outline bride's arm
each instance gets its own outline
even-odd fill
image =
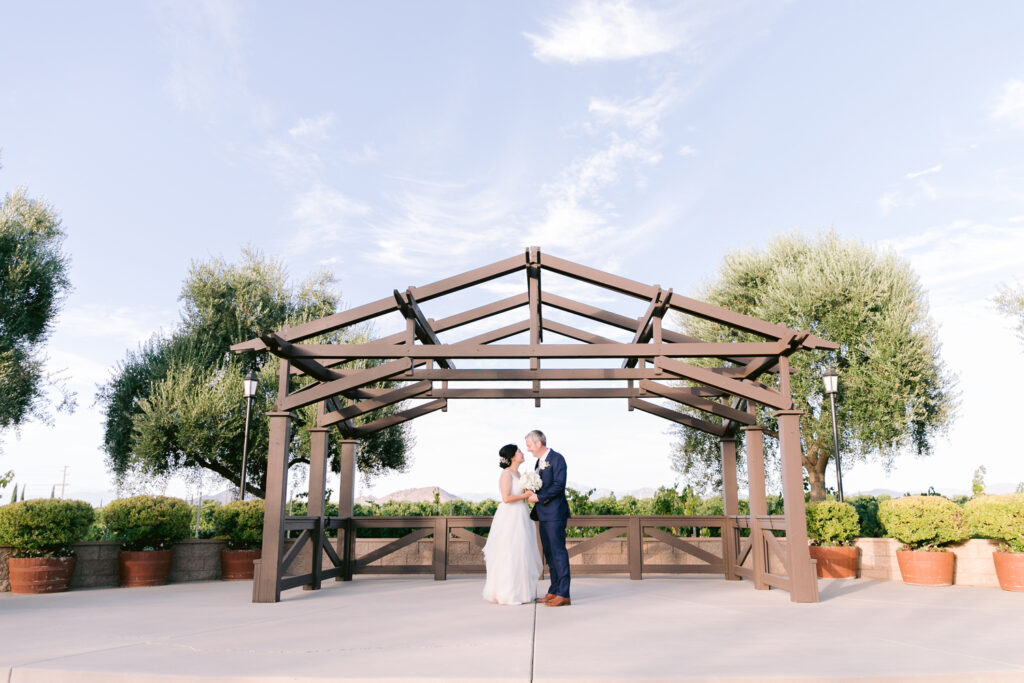
[[[511,503],[521,501],[529,497],[529,493],[517,495],[511,495],[512,479],[512,475],[508,471],[504,471],[501,476],[499,486],[503,503]]]

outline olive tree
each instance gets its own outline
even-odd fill
[[[75,396],[66,390],[61,380],[47,372],[41,350],[52,330],[52,325],[70,288],[68,274],[69,260],[62,250],[64,234],[59,216],[46,202],[30,199],[22,189],[6,196],[0,204],[0,387],[0,429],[19,426],[32,417],[47,419],[47,406],[53,402],[46,398],[47,389],[54,388],[61,394],[57,409],[73,409]]]
[[[956,404],[955,381],[942,362],[936,326],[929,316],[927,297],[910,265],[895,254],[878,250],[830,232],[811,237],[796,233],[774,238],[764,250],[747,250],[728,253],[716,277],[703,286],[698,297],[716,305],[813,334],[840,344],[839,351],[803,351],[791,356],[791,391],[797,409],[801,410],[802,462],[808,476],[812,501],[825,499],[825,469],[833,456],[831,416],[821,377],[824,368],[835,367],[840,377],[836,406],[844,466],[873,457],[888,467],[902,454],[928,455],[936,436],[949,426]],[[672,467],[704,487],[720,485],[720,456],[717,440],[678,427]],[[758,337],[693,317],[677,319],[688,334],[710,341],[751,341]],[[772,428],[776,424],[769,412],[761,409],[759,422]]]
[[[234,483],[240,480],[245,412],[241,380],[248,371],[255,371],[260,379],[252,407],[248,457],[246,461],[246,490],[261,498],[265,493],[268,425],[263,415],[276,401],[278,362],[270,354],[231,354],[229,346],[267,332],[328,315],[336,311],[337,298],[332,291],[333,277],[322,272],[295,287],[289,285],[283,265],[246,249],[240,264],[230,264],[219,259],[193,264],[182,288],[182,320],[169,335],[158,335],[126,356],[96,396],[105,413],[104,445],[108,466],[120,483],[130,474],[160,476],[196,469],[211,471]],[[411,438],[407,425],[398,425],[363,439],[357,463],[364,476],[404,469]],[[288,466],[309,462],[309,428],[315,425],[315,406],[296,411]],[[333,469],[339,470],[340,436],[335,430],[329,442]],[[377,419],[400,409],[398,404],[361,416],[359,423]],[[339,341],[341,336],[337,334],[312,341]]]
[[[1024,286],[1015,288],[1007,287],[1002,287],[994,299],[998,310],[1005,315],[1015,320],[1016,324],[1016,332],[1019,339],[1024,343]]]

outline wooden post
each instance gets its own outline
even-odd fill
[[[632,516],[628,518],[627,535],[627,542],[629,571],[631,580],[642,580],[642,565],[643,535],[640,517]]]
[[[328,452],[328,438],[329,428],[310,428],[310,452],[309,483],[307,503],[307,516],[320,518],[318,529],[312,532],[312,568],[313,578],[312,583],[303,588],[317,590],[321,588],[322,559],[323,553],[324,503],[326,484],[326,464]],[[322,402],[319,412],[323,412]]]
[[[448,518],[443,516],[434,517],[433,550],[433,563],[434,581],[441,581],[446,580],[447,574],[447,559],[448,537],[449,533],[448,526]]]
[[[261,559],[258,575],[254,576],[253,591],[253,602],[278,602],[280,598],[280,580],[283,570],[281,563],[283,558],[284,524],[287,481],[287,462],[292,416],[291,412],[268,412],[269,424],[269,443],[267,465],[267,479]]]
[[[340,528],[337,540],[337,553],[342,560],[344,569],[341,576],[336,577],[336,581],[350,581],[352,577],[355,561],[355,537],[356,531],[352,522],[354,510],[354,491],[356,472],[356,451],[358,440],[341,440],[339,491],[339,518],[351,520],[344,528],[344,539]]]
[[[766,590],[771,587],[764,581],[764,575],[769,569],[766,543],[758,516],[768,514],[766,500],[763,441],[763,427],[754,425],[742,428],[746,433],[746,444],[749,487],[748,491],[750,512],[751,550],[755,589]]]
[[[721,438],[720,443],[722,458],[723,502],[725,521],[722,528],[722,548],[725,580],[740,580],[740,576],[735,571],[735,565],[738,552],[737,532],[732,518],[738,515],[738,496],[736,455],[737,449],[737,442],[735,438]]]
[[[818,589],[815,566],[810,558],[806,525],[806,509],[804,499],[799,419],[802,412],[797,410],[783,410],[774,412],[779,424],[779,433],[782,464],[782,483],[786,521],[787,551],[789,562],[788,572],[791,582],[790,600],[794,602],[819,602]]]

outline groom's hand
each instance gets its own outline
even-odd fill
[[[531,494],[527,500],[531,503],[537,503],[539,502],[539,498],[536,493],[531,493]]]

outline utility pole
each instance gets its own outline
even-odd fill
[[[60,497],[62,501],[65,496],[66,478],[68,467],[66,464],[63,468],[63,471],[61,487],[61,495]]]

